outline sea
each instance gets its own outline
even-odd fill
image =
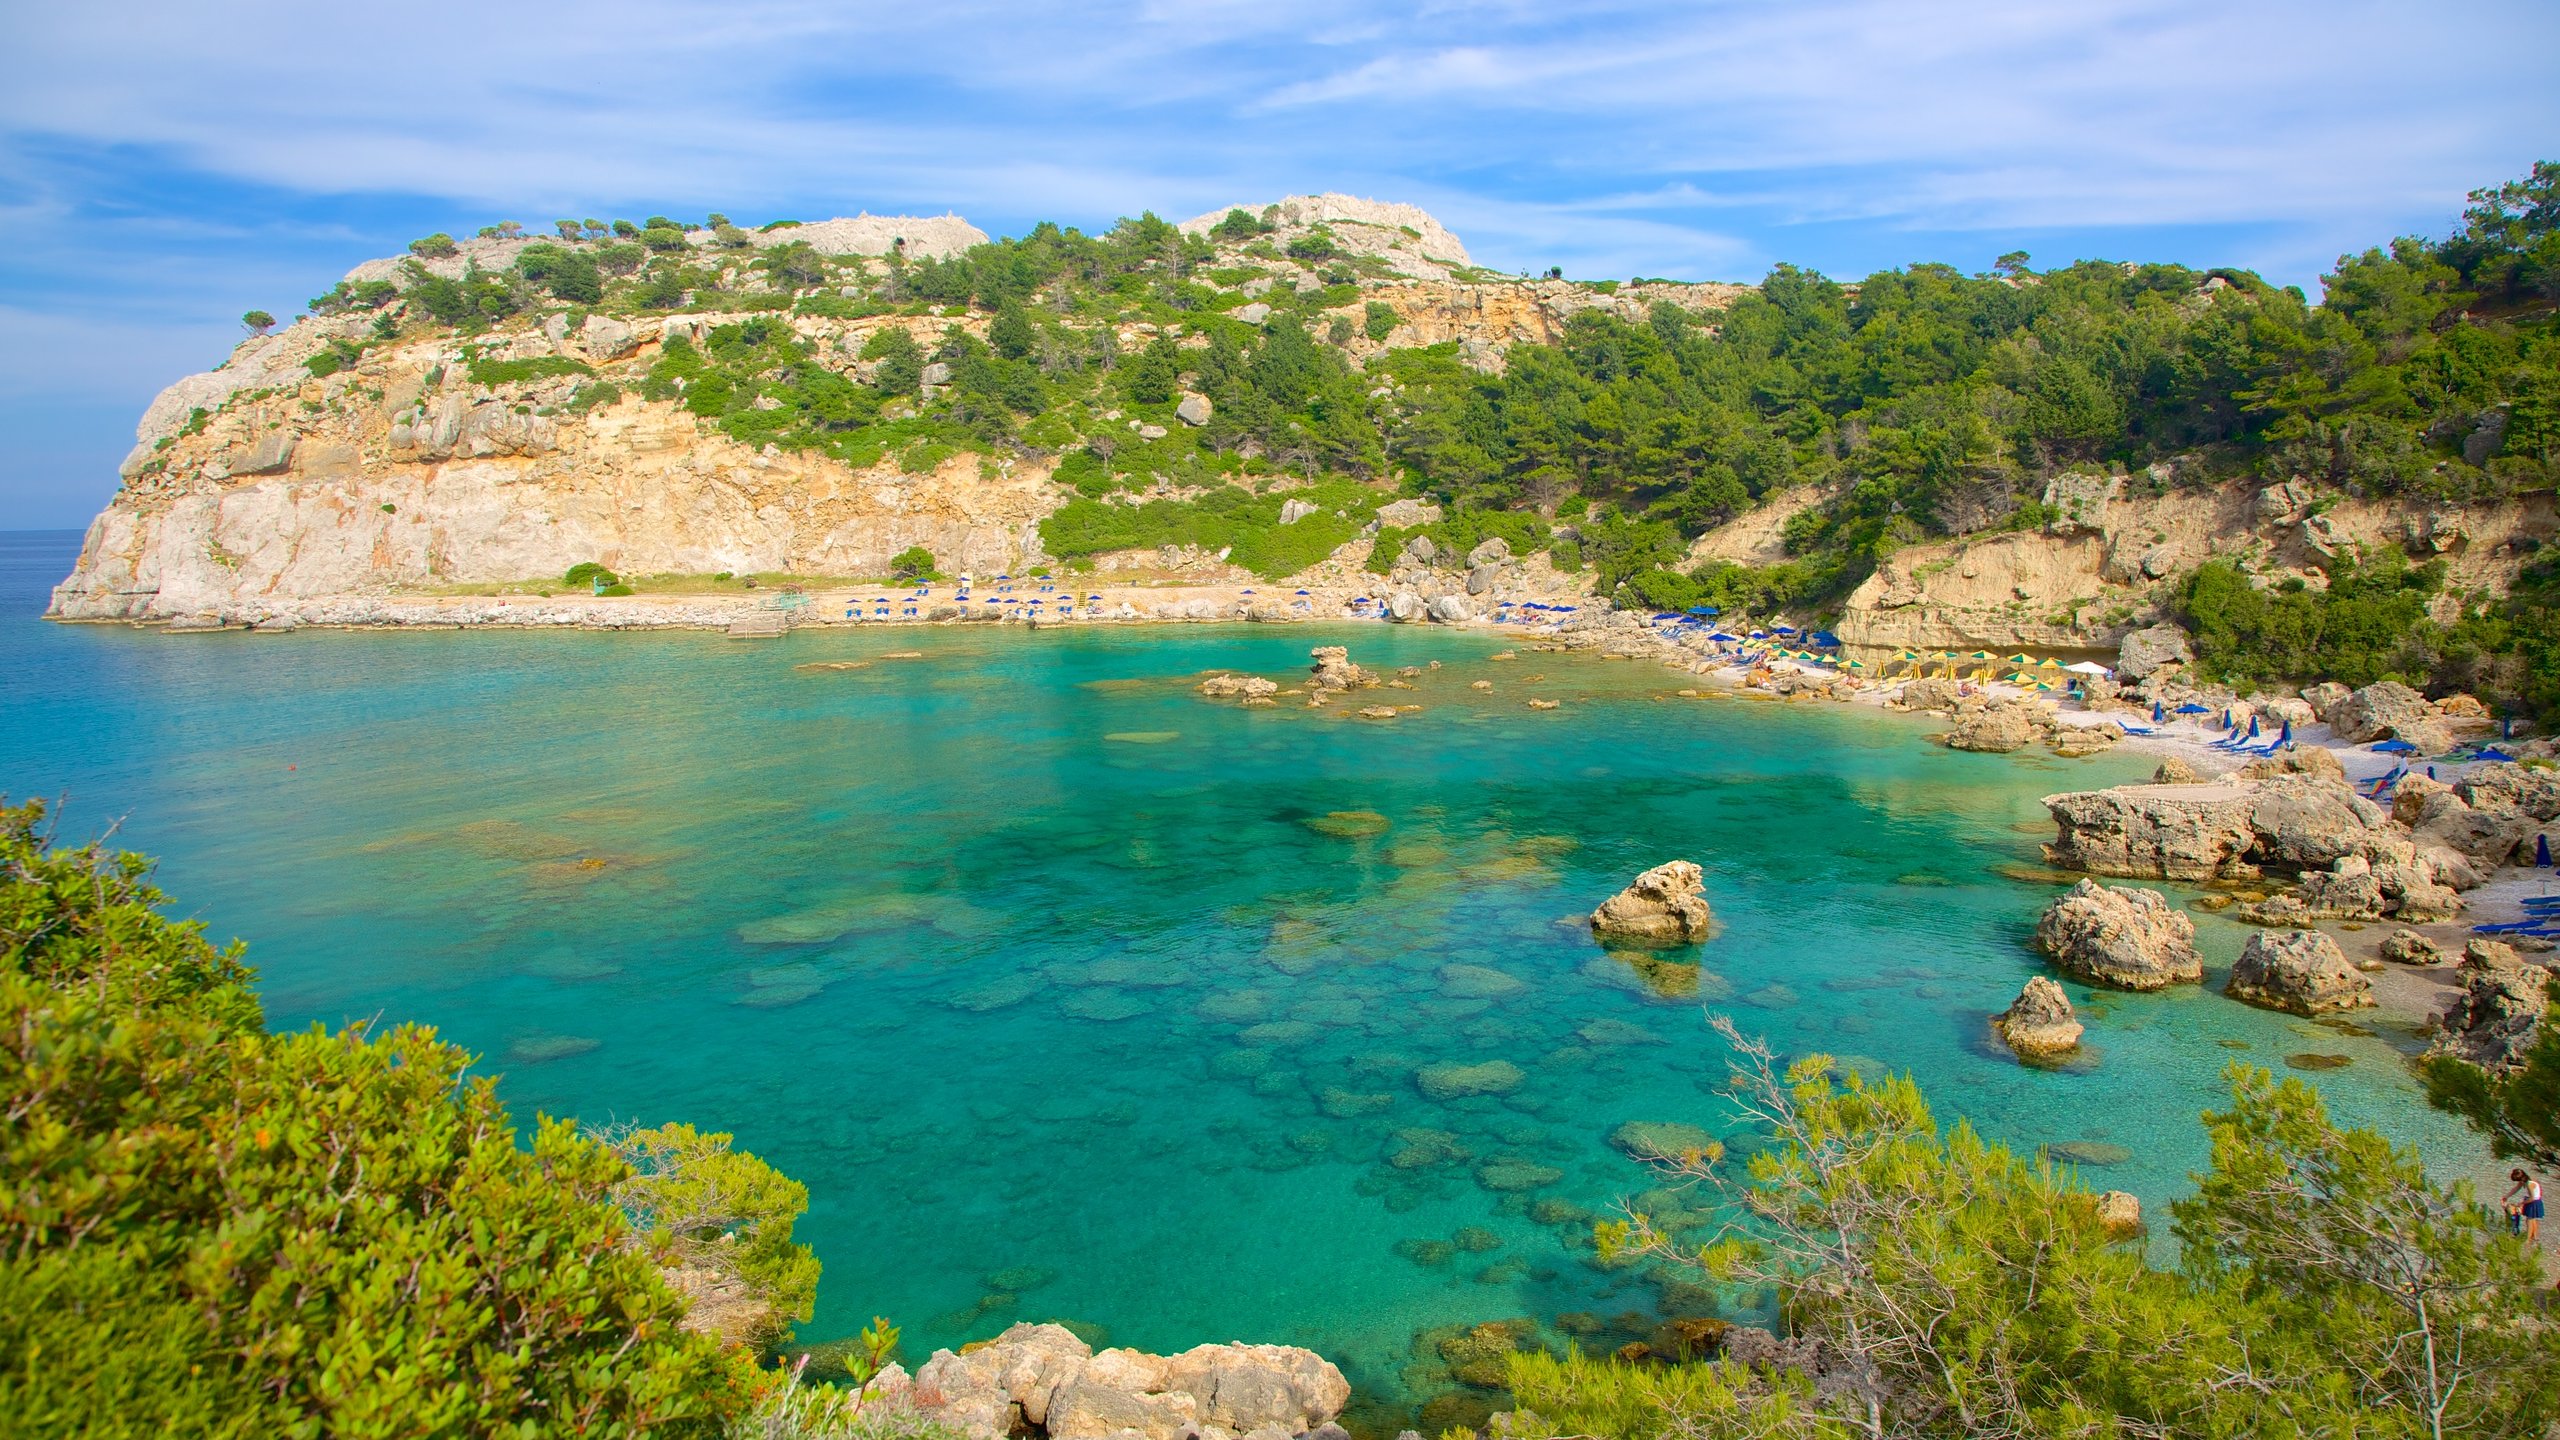
[[[1822,1051],[1847,1071],[1913,1076],[1942,1118],[2141,1197],[2160,1259],[2174,1259],[2165,1205],[2190,1190],[2235,1062],[2313,1079],[2338,1118],[2416,1145],[2447,1174],[2477,1167],[2479,1143],[2424,1105],[2404,1060],[2417,1038],[2383,1022],[2314,1022],[2244,1007],[2218,991],[2245,930],[2199,911],[2208,983],[2148,996],[2066,989],[2089,1027],[2081,1057],[2057,1069],[2019,1064],[1986,1025],[2041,966],[2030,932],[2066,878],[2042,869],[2043,794],[2139,779],[2145,758],[1961,754],[1926,743],[1927,722],[1861,707],[1680,696],[1691,677],[1479,632],[1377,624],[803,629],[766,641],[693,633],[332,632],[187,634],[39,619],[78,534],[0,534],[0,791],[57,803],[63,832],[150,853],[175,913],[247,945],[273,1026],[420,1023],[473,1052],[516,1113],[725,1131],[809,1188],[801,1234],[825,1264],[810,1342],[891,1318],[912,1361],[1033,1319],[1159,1353],[1225,1339],[1308,1345],[1344,1366],[1380,1428],[1428,1400],[1463,1419],[1440,1347],[1453,1327],[1511,1320],[1550,1343],[1613,1349],[1674,1309],[1749,1316],[1765,1297],[1717,1292],[1689,1272],[1603,1263],[1591,1224],[1633,1206],[1703,1238],[1726,1212],[1712,1187],[1673,1187],[1610,1142],[1627,1122],[1694,1124],[1726,1142],[1733,1173],[1758,1142],[1724,1095],[1734,1053],[1707,1023],[1719,1013],[1785,1058]],[[1683,857],[1702,865],[1719,933],[1660,955],[1603,949],[1582,917],[1639,871]],[[1202,698],[1199,679],[1226,670],[1295,683],[1325,643],[1399,682],[1358,696],[1397,717]],[[1434,1097],[1422,1071],[1501,1062],[1518,1072],[1507,1091]]]

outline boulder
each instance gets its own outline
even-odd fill
[[[2256,518],[2261,525],[2272,526],[2291,525],[2302,517],[2315,498],[2311,488],[2301,480],[2296,478],[2268,486],[2259,493],[2254,504]]]
[[[2044,847],[2048,860],[2058,867],[2102,875],[2155,879],[2200,880],[2242,872],[2257,839],[2250,822],[2257,797],[2240,786],[2153,784],[2045,796],[2042,801],[2058,825],[2058,840]]]
[[[1676,859],[1648,870],[1592,912],[1588,920],[1596,934],[1610,938],[1660,945],[1684,944],[1708,938],[1712,917],[1708,902],[1703,898],[1703,872],[1696,863]]]
[[[1464,596],[1454,595],[1444,595],[1429,601],[1428,614],[1431,620],[1442,623],[1463,623],[1474,618],[1473,608]]]
[[[2058,968],[2084,982],[2134,990],[2157,990],[2173,984],[2201,982],[2204,967],[2194,944],[2194,921],[2155,892],[2136,888],[2103,886],[2085,879],[2047,909],[2037,924],[2037,942]]]
[[[2333,708],[2353,693],[2350,688],[2336,681],[2324,681],[2302,689],[2301,699],[2312,708],[2316,719],[2326,723]]]
[[[1319,507],[1311,502],[1300,499],[1290,499],[1285,501],[1281,509],[1278,523],[1284,526],[1293,524],[1300,520],[1318,513]]]
[[[2467,944],[2458,974],[2465,991],[2438,1019],[2440,1034],[2430,1053],[2449,1055],[2499,1074],[2519,1068],[2536,1041],[2538,1028],[2549,1006],[2549,971],[2523,961],[2509,945],[2476,938]]]
[[[2124,738],[2125,732],[2114,723],[2102,721],[2094,724],[2078,724],[2058,725],[2052,731],[2049,743],[2054,753],[2064,758],[2077,758],[2112,748]]]
[[[2199,779],[2198,774],[2192,765],[2182,757],[2172,755],[2162,760],[2155,770],[2151,783],[2156,785],[2193,784]]]
[[[1419,623],[1428,618],[1429,608],[1427,602],[1411,591],[1399,591],[1390,598],[1385,607],[1387,618],[1398,623]]]
[[[2397,682],[2383,681],[2357,689],[2330,707],[2324,717],[2340,739],[2359,745],[2390,738],[2402,739],[2431,755],[2451,748],[2453,740],[2451,729],[2419,692]]]
[[[2370,980],[2347,961],[2335,941],[2315,930],[2265,931],[2250,937],[2231,973],[2225,993],[2252,1005],[2310,1015],[2374,1005]]]
[[[1724,1154],[1724,1146],[1706,1129],[1682,1122],[1630,1121],[1616,1128],[1609,1138],[1612,1145],[1631,1158],[1651,1163],[1682,1164],[1712,1163]]]
[[[2344,783],[2345,771],[2335,752],[2323,746],[2298,746],[2272,755],[2253,759],[2234,773],[2235,778],[2255,780],[2287,775],[2318,775]]]
[[[2174,625],[2158,624],[2128,633],[2120,643],[2116,671],[2121,680],[2134,683],[2146,679],[2165,665],[2191,663],[2194,657],[2186,632]]]
[[[1380,682],[1375,673],[1349,661],[1346,646],[1322,646],[1310,650],[1310,656],[1315,662],[1309,684],[1317,690],[1341,690],[1376,687]]]
[[[637,350],[642,342],[640,331],[628,322],[607,316],[590,314],[583,322],[578,331],[579,346],[591,360],[606,362],[622,359]]]
[[[1469,552],[1466,558],[1468,566],[1475,567],[1498,564],[1512,559],[1512,553],[1507,541],[1497,536],[1489,538],[1481,542]]]
[[[2493,814],[2513,814],[2544,821],[2560,819],[2560,771],[2501,762],[2476,767],[2454,786],[2455,794],[2476,810]]]
[[[2036,712],[2028,706],[2013,703],[1989,706],[1960,717],[1955,728],[1944,737],[1944,744],[1953,749],[1989,753],[2005,753],[2015,751],[2035,742],[2041,733]]]
[[[1206,425],[1213,413],[1213,403],[1205,396],[1197,394],[1185,394],[1175,408],[1175,415],[1182,423],[1196,427]]]
[[[2257,785],[2248,820],[2254,836],[2253,857],[2261,862],[2301,869],[2327,868],[2342,856],[2366,854],[2374,842],[2393,837],[2388,817],[2375,803],[2360,796],[2343,780],[2317,775],[2294,775],[2271,778]]]
[[[1095,1353],[1061,1326],[1017,1324],[993,1340],[961,1354],[939,1350],[915,1376],[907,1396],[917,1415],[979,1440],[997,1440],[1029,1430],[1060,1440],[1137,1436],[1147,1440],[1308,1434],[1328,1425],[1348,1400],[1350,1386],[1335,1366],[1298,1347],[1241,1344],[1205,1345],[1167,1358],[1119,1348]]]
[[[1260,325],[1267,321],[1273,309],[1269,304],[1257,301],[1239,307],[1231,312],[1237,320],[1250,325]]]
[[[2063,990],[2046,976],[2031,977],[2010,1007],[1992,1020],[1996,1032],[2021,1058],[2042,1058],[2068,1053],[2078,1047],[2083,1031]]]
[[[2111,1239],[2129,1239],[2140,1235],[2144,1229],[2139,1198],[2128,1192],[2107,1190],[2094,1198],[2095,1217]]]
[[[1439,553],[1438,545],[1428,536],[1418,535],[1410,538],[1403,547],[1402,554],[1404,558],[1428,565],[1436,559]]]
[[[1959,687],[1954,682],[1944,679],[1924,677],[1906,682],[1899,692],[1897,703],[1904,708],[1914,710],[1952,710],[1960,697]]]
[[[1441,507],[1433,503],[1416,499],[1401,499],[1381,506],[1375,514],[1382,525],[1400,528],[1408,528],[1440,521],[1443,513]]]
[[[2248,908],[2243,916],[2258,923],[2296,926],[2311,919],[2369,920],[2382,918],[2388,903],[2381,880],[2370,863],[2358,854],[2338,858],[2328,871],[2304,873],[2297,891],[2283,902]]]
[[[953,372],[951,366],[946,362],[934,361],[922,366],[919,384],[923,387],[934,387],[951,383]]]
[[[2445,957],[2440,947],[2431,939],[2415,930],[2400,928],[2384,938],[2379,948],[2380,957],[2387,962],[2410,965],[2433,965],[2441,963]]]

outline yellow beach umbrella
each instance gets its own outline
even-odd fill
[[[2054,669],[2062,669],[2067,668],[2057,659],[2048,657],[2038,662],[2039,668]]]
[[[2022,653],[2008,657],[2007,663],[2013,666],[2024,667],[2033,663],[2030,657]]]

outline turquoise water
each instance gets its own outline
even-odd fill
[[[2318,1078],[2336,1111],[2466,1165],[2477,1147],[2417,1101],[2393,1044],[2242,1007],[2207,989],[2141,997],[2070,991],[2089,1019],[2088,1060],[2061,1072],[2016,1065],[1983,1025],[2039,967],[2023,944],[2052,886],[2002,873],[2035,865],[2043,793],[2133,779],[2145,761],[1967,756],[1920,743],[1921,723],[1841,707],[1682,700],[1661,668],[1504,648],[1498,639],[1395,627],[801,633],[764,643],[695,635],[181,634],[33,622],[72,537],[0,538],[0,786],[67,800],[74,834],[120,820],[121,842],[162,856],[162,884],[217,935],[248,939],[276,1024],[417,1019],[483,1054],[517,1110],[725,1129],[811,1187],[805,1235],[826,1263],[814,1339],[895,1317],[914,1357],[1026,1318],[1072,1318],[1146,1349],[1239,1337],[1316,1346],[1374,1394],[1406,1399],[1434,1377],[1405,1371],[1417,1330],[1455,1322],[1653,1309],[1648,1281],[1586,1264],[1588,1217],[1651,1183],[1605,1139],[1630,1119],[1731,1126],[1711,1093],[1726,1069],[1701,998],[1787,1051],[1821,1048],[1918,1075],[1938,1107],[2014,1144],[2090,1144],[2090,1181],[2160,1204],[2184,1190],[2225,1063],[2321,1051],[2355,1062]],[[1720,922],[1696,995],[1664,995],[1640,968],[1596,948],[1577,918],[1640,869],[1675,856],[1702,862]],[[1394,721],[1202,701],[1189,688],[1211,666],[1293,678],[1328,641],[1373,667],[1443,663],[1402,690],[1362,696],[1425,707]],[[1419,1065],[1499,1059],[1526,1072],[1513,1093],[1434,1103],[1414,1083]],[[2217,972],[2238,952],[2241,931],[2207,918],[2202,941]],[[1425,1245],[1473,1226],[1501,1244],[1443,1256]]]

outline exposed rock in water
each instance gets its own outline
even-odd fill
[[[1221,674],[1203,681],[1197,688],[1202,695],[1213,698],[1261,698],[1275,695],[1280,687],[1276,682],[1261,677]]]
[[[2549,971],[2523,961],[2508,944],[2476,938],[2468,943],[2458,972],[2465,991],[2437,1020],[2441,1033],[2431,1053],[2450,1055],[2499,1074],[2520,1067],[2533,1045],[2549,1004]]]
[[[1703,895],[1703,871],[1695,863],[1679,859],[1652,868],[1592,912],[1589,922],[1597,935],[1645,944],[1676,945],[1705,939],[1711,930],[1711,910]]]
[[[1375,687],[1381,682],[1374,673],[1348,660],[1347,647],[1335,646],[1315,647],[1309,654],[1314,661],[1310,685],[1319,690],[1340,690]]]
[[[2042,718],[2034,708],[2024,703],[2013,702],[1993,705],[1960,717],[1954,730],[1945,735],[1943,743],[1953,749],[1989,753],[2011,752],[2035,743],[2043,731]]]
[[[1619,1126],[1609,1137],[1613,1146],[1636,1160],[1660,1163],[1710,1163],[1722,1157],[1724,1147],[1713,1135],[1701,1127],[1680,1122],[1631,1121]]]
[[[2057,725],[2052,732],[2049,743],[2054,753],[2063,758],[2077,758],[2111,748],[2125,737],[2125,732],[2114,723],[2102,721],[2094,724]]]
[[[2334,940],[2316,931],[2270,932],[2252,935],[2233,969],[2225,993],[2248,1003],[2306,1016],[2374,1005],[2370,980],[2347,961]]]
[[[1120,1348],[1098,1353],[1062,1326],[1017,1324],[992,1341],[961,1354],[939,1350],[914,1376],[910,1401],[919,1417],[951,1426],[976,1440],[1001,1440],[1029,1428],[1057,1440],[1088,1440],[1135,1435],[1148,1440],[1228,1440],[1276,1427],[1280,1434],[1300,1435],[1328,1424],[1349,1399],[1349,1385],[1337,1368],[1307,1349],[1274,1345],[1204,1345],[1168,1358]]]
[[[2048,978],[2037,976],[2029,978],[2015,1002],[1992,1022],[2004,1041],[2022,1058],[2041,1058],[2064,1054],[2077,1049],[2084,1030],[2062,989]]]
[[[2046,796],[2043,801],[2059,827],[2058,839],[2044,848],[2050,864],[2100,875],[2200,881],[2229,873],[2240,867],[2257,840],[2250,822],[2257,798],[2248,789],[2224,785],[2151,785]]]
[[[2038,923],[2037,940],[2059,969],[2085,982],[2134,990],[2156,990],[2172,984],[2201,982],[2203,971],[2201,958],[2194,946],[2194,922],[2155,892],[2136,888],[2103,886],[2085,879],[2049,907]]]
[[[2160,762],[2151,779],[2154,785],[2194,784],[2200,778],[2193,766],[2182,757],[2170,756]]]

